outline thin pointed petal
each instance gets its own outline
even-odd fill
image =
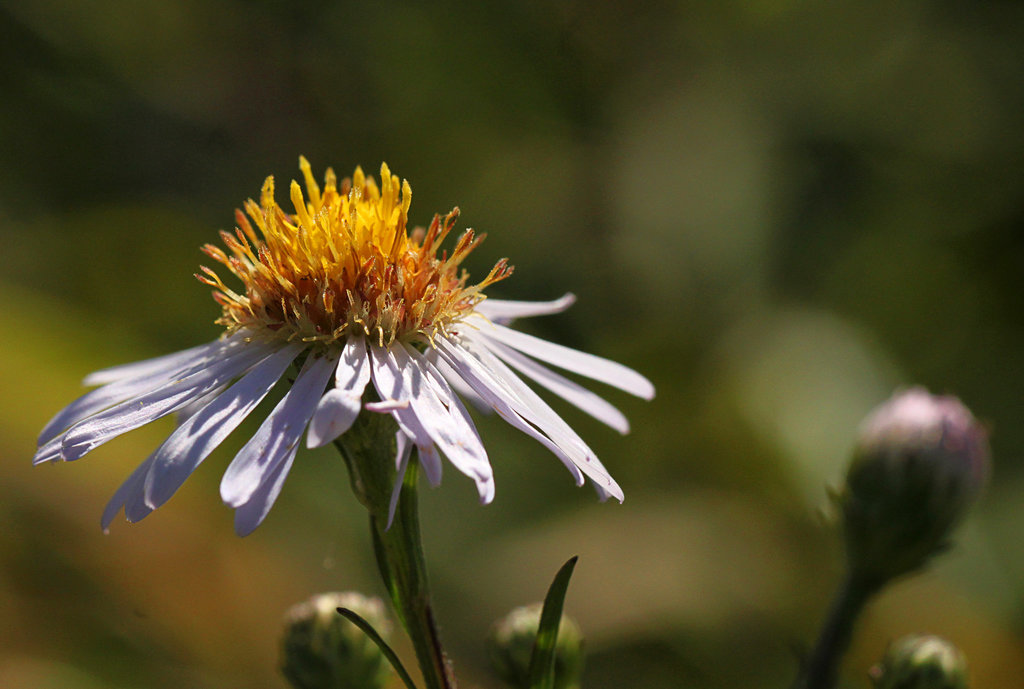
[[[410,456],[413,445],[406,435],[399,431],[396,435],[396,479],[389,502],[389,508],[387,524],[385,531],[389,529],[393,522]]]
[[[232,352],[232,356],[217,360],[198,371],[144,394],[122,402],[80,422],[68,430],[64,437],[62,445],[62,457],[69,461],[77,459],[113,438],[180,409],[193,400],[226,383],[268,354],[268,346],[251,345]]]
[[[234,523],[236,534],[241,537],[247,536],[259,526],[265,518],[279,495],[292,465],[297,451],[297,446],[293,446],[286,456],[270,471],[263,482],[248,500],[236,508]]]
[[[417,448],[421,465],[428,480],[434,486],[439,485],[442,475],[442,467],[431,437],[411,408],[411,390],[404,387],[402,378],[393,362],[389,363],[388,351],[378,346],[371,346],[372,378],[375,388],[382,401],[396,403],[390,412],[401,430],[413,441]]]
[[[487,323],[479,319],[474,319],[474,325],[480,326],[474,335],[478,335],[500,342],[531,356],[564,369],[607,384],[648,400],[652,399],[655,394],[654,386],[648,379],[635,371],[616,362],[550,342],[497,324]]]
[[[629,433],[629,423],[624,414],[600,396],[547,368],[541,364],[496,341],[487,345],[497,356],[516,369],[536,382],[602,422],[623,434]]]
[[[189,361],[203,357],[210,349],[214,349],[223,342],[219,340],[172,353],[130,363],[117,365],[92,372],[83,379],[82,384],[88,387],[108,384],[122,379],[138,377],[162,370],[177,368],[187,365]]]
[[[183,407],[177,411],[175,418],[176,422],[179,426],[185,423],[193,416],[219,397],[227,388],[227,384],[220,386],[196,399],[191,401]]]
[[[326,392],[320,400],[311,420],[307,435],[307,447],[311,449],[321,447],[333,441],[347,431],[355,421],[361,409],[360,399],[355,399],[344,391],[335,388]]]
[[[402,373],[404,384],[410,390],[412,409],[438,447],[458,470],[476,482],[481,501],[486,504],[494,495],[493,474],[486,451],[470,418],[464,407],[441,376],[427,360],[415,350],[402,347],[394,347],[389,354],[389,361]]]
[[[101,529],[106,533],[117,514],[127,504],[135,502],[136,496],[141,492],[143,480],[151,465],[153,456],[151,455],[137,467],[121,485],[108,502],[101,517]]]
[[[61,445],[63,440],[63,436],[57,436],[38,448],[32,460],[33,465],[39,465],[39,464],[61,460]]]
[[[440,357],[435,349],[431,349],[426,352],[425,356],[436,368],[442,376],[459,396],[468,400],[479,411],[486,414],[494,413],[494,409],[470,386],[466,383],[458,373],[454,371],[444,358]]]
[[[434,444],[421,445],[416,445],[418,460],[430,485],[436,487],[440,485],[442,479],[443,469],[440,457]]]
[[[409,400],[392,400],[365,403],[364,408],[375,413],[390,413],[399,410],[407,409],[410,405]]]
[[[493,474],[486,452],[474,428],[465,422],[466,418],[445,405],[454,405],[453,396],[448,386],[430,376],[427,363],[401,346],[395,346],[387,354],[388,365],[396,376],[400,376],[403,388],[408,391],[413,412],[437,446],[460,471],[481,484],[492,480]],[[481,486],[482,495],[487,491]]]
[[[474,356],[526,405],[527,412],[533,416],[527,417],[557,443],[565,449],[581,471],[593,480],[602,500],[611,495],[623,502],[623,492],[593,451],[567,423],[509,368],[489,350],[485,343],[470,342],[470,350]]]
[[[463,345],[438,338],[437,342],[441,352],[447,356],[451,365],[465,374],[469,382],[482,394],[486,391],[490,401],[496,400],[518,417],[539,429],[560,451],[557,456],[568,459],[578,470],[600,485],[610,494],[622,500],[622,490],[578,435],[541,399],[485,347],[479,346],[469,350]],[[519,427],[501,408],[495,407],[502,416]]]
[[[255,493],[275,476],[278,466],[292,456],[321,396],[336,363],[337,356],[309,356],[292,386],[275,407],[254,435],[238,453],[227,469],[222,479],[220,488],[223,501],[231,507],[238,507],[250,501]]]
[[[100,388],[91,391],[78,398],[53,417],[42,430],[39,437],[39,445],[44,444],[72,425],[90,416],[121,402],[159,387],[174,379],[193,372],[205,365],[215,356],[223,352],[228,347],[224,341],[216,341],[165,357],[159,362],[151,360],[130,375],[120,376]],[[135,364],[127,364],[123,368],[130,369]]]
[[[307,447],[312,448],[320,447],[332,441],[349,429],[361,410],[361,401],[365,388],[371,378],[369,356],[366,350],[365,341],[363,337],[352,337],[347,341],[337,366],[335,377],[337,386],[330,390],[321,398],[311,420],[307,437]]]
[[[293,343],[276,352],[255,366],[237,382],[177,428],[158,449],[152,461],[152,466],[145,479],[145,494],[147,504],[154,509],[164,504],[194,471],[260,403],[282,376],[303,347],[302,343]]]
[[[583,485],[584,476],[575,463],[561,447],[527,421],[512,405],[522,407],[521,403],[511,402],[515,396],[506,391],[479,362],[471,361],[471,354],[459,352],[452,344],[439,342],[439,350],[448,361],[454,373],[462,377],[496,413],[516,428],[538,441],[559,458],[572,475],[576,485]]]
[[[576,300],[575,294],[568,293],[557,299],[545,302],[539,302],[487,299],[475,306],[474,310],[496,323],[506,323],[517,318],[547,315],[560,313],[568,309]]]
[[[130,523],[138,523],[154,511],[151,507],[146,504],[144,496],[143,486],[135,486],[125,503],[124,508],[125,519]]]

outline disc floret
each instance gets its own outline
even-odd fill
[[[198,279],[214,288],[214,297],[224,310],[218,322],[232,332],[243,328],[268,337],[328,344],[360,332],[382,346],[400,341],[432,341],[437,334],[444,334],[484,299],[483,288],[512,274],[505,258],[499,261],[482,281],[472,285],[460,265],[484,237],[469,229],[461,235],[451,252],[439,250],[460,213],[457,207],[443,217],[436,214],[428,228],[407,229],[412,187],[381,164],[381,186],[357,167],[352,177],[343,179],[339,187],[334,171],[327,169],[323,191],[313,177],[306,158],[299,158],[307,195],[295,180],[289,188],[294,213],[288,213],[275,202],[273,176],[266,178],[258,204],[250,198],[235,215],[237,226],[234,233],[220,232],[227,251],[207,243],[202,251],[227,268],[244,283],[241,293],[229,288],[214,270],[202,265]]]

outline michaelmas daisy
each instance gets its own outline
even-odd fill
[[[220,488],[222,499],[236,510],[235,527],[240,535],[248,534],[262,522],[280,492],[304,434],[308,448],[329,444],[348,430],[362,410],[393,416],[397,426],[395,462],[398,476],[391,512],[414,448],[426,478],[436,486],[443,475],[440,455],[475,482],[482,503],[490,503],[496,490],[486,450],[460,397],[493,411],[557,455],[579,484],[590,478],[601,498],[623,498],[622,491],[584,441],[520,377],[529,378],[620,432],[629,431],[625,417],[605,400],[545,366],[542,361],[650,400],[655,390],[646,378],[620,364],[542,340],[506,327],[512,319],[560,312],[573,304],[573,295],[545,303],[485,299],[484,289],[513,272],[503,259],[480,281],[474,284],[459,266],[483,238],[467,229],[449,251],[440,248],[456,222],[458,208],[424,228],[406,229],[412,189],[382,165],[380,186],[360,169],[340,183],[329,168],[321,191],[305,158],[300,159],[306,194],[294,180],[289,190],[294,212],[287,212],[275,202],[273,177],[266,179],[258,204],[250,199],[237,213],[235,233],[221,232],[224,248],[206,244],[204,252],[242,282],[240,289],[229,287],[216,271],[204,266],[197,278],[213,287],[225,332],[219,340],[169,355],[98,371],[85,378],[85,385],[99,385],[58,413],[42,431],[33,463],[75,460],[115,437],[171,413],[179,413],[179,426],[118,488],[101,519],[105,530],[122,507],[128,521],[138,521],[166,502],[207,456],[252,412],[294,365],[294,381],[225,471]]]

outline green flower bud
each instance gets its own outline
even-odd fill
[[[899,392],[869,415],[861,428],[859,440],[840,497],[848,562],[853,575],[876,585],[923,567],[931,557],[945,548],[952,531],[981,491],[989,471],[990,455],[986,432],[958,399],[948,396],[933,396],[921,387]]]
[[[487,640],[492,667],[501,678],[513,687],[525,689],[529,687],[529,669],[533,645],[539,628],[542,607],[540,603],[516,608],[493,625]],[[555,649],[555,689],[575,689],[579,687],[584,663],[583,636],[577,624],[563,613],[560,623]]]
[[[890,644],[882,661],[871,669],[870,673],[875,689],[968,689],[968,680],[966,659],[959,649],[951,643],[937,636],[911,635]]]
[[[338,607],[351,609],[369,622],[385,639],[390,631],[390,624],[385,616],[385,608],[380,599],[366,597],[357,592],[319,594],[293,607],[286,613],[282,649],[282,672],[295,689],[380,689],[387,679],[390,667],[377,645],[356,626],[337,612]]]

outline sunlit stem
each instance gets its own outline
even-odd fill
[[[402,487],[395,517],[390,529],[386,528],[386,521],[372,514],[370,522],[378,564],[391,598],[404,626],[412,641],[428,689],[454,689],[456,684],[446,657],[442,648],[431,605],[426,571],[420,538],[416,487],[418,462],[414,458],[410,460]]]
[[[395,609],[412,642],[427,689],[454,689],[456,684],[440,642],[431,605],[419,526],[417,493],[418,461],[415,449],[409,460],[393,522],[387,529],[388,510],[392,491],[397,479],[395,465],[395,434],[398,428],[390,415],[363,411],[349,431],[335,442],[348,467],[353,491],[369,512],[371,532],[378,566]]]

